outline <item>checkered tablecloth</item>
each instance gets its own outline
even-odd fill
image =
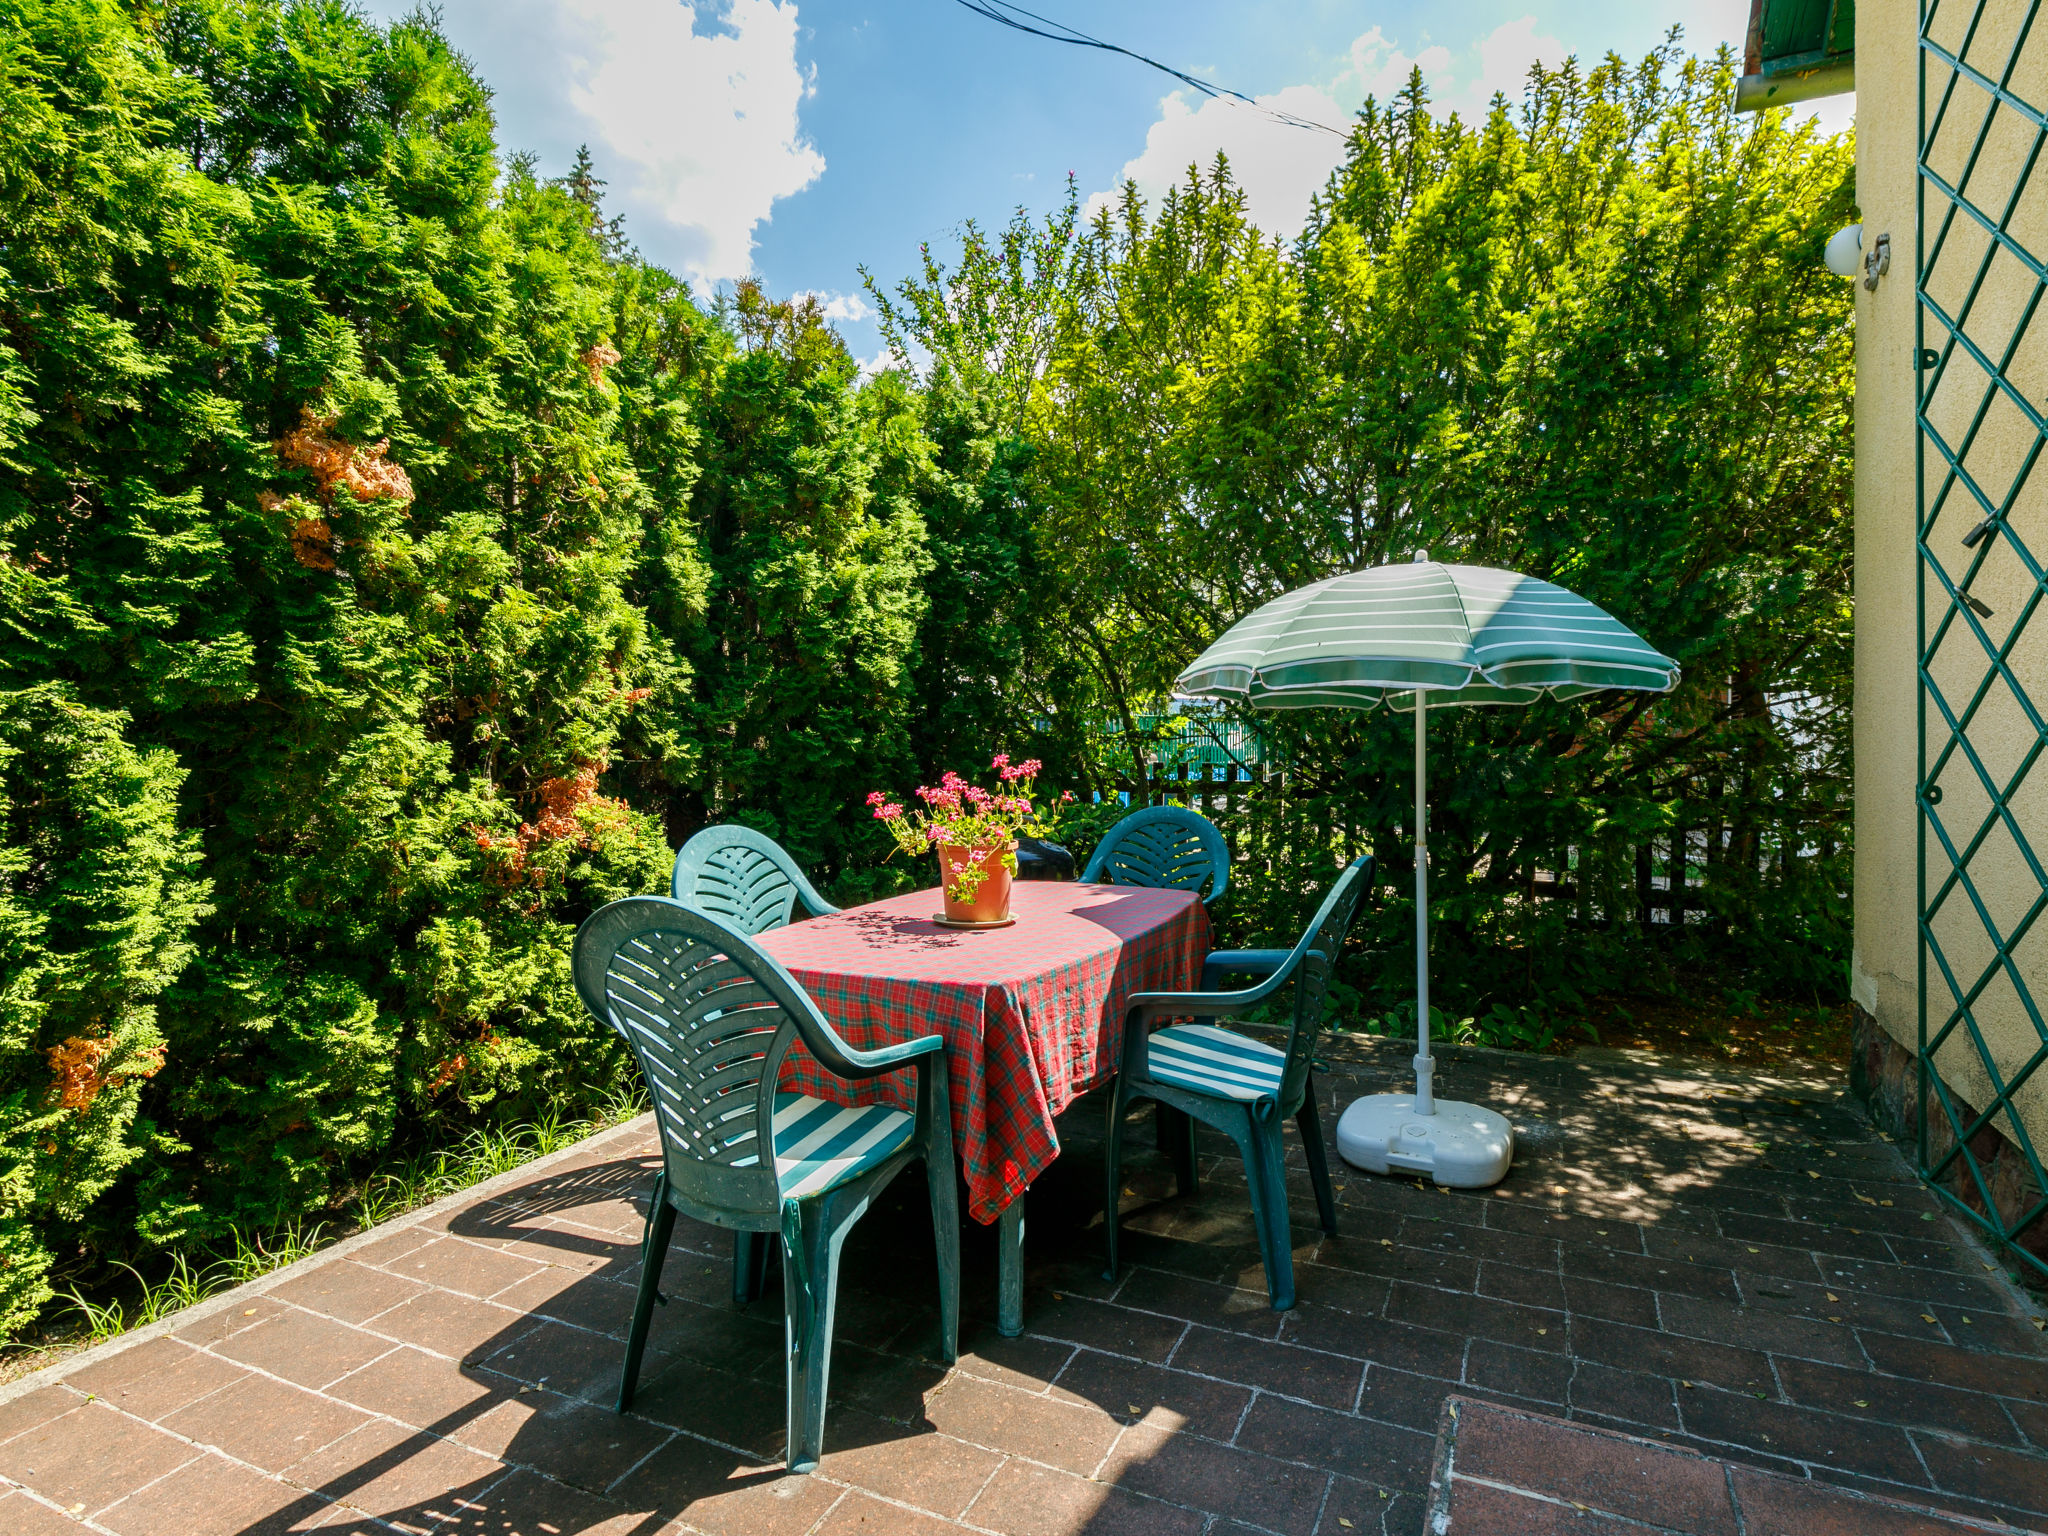
[[[966,1171],[972,1216],[989,1223],[1058,1156],[1054,1118],[1079,1095],[1111,1078],[1118,1064],[1127,999],[1139,991],[1192,989],[1210,944],[1208,913],[1191,892],[1061,882],[1019,882],[1012,890],[1013,927],[982,931],[947,930],[929,921],[943,906],[937,888],[768,931],[754,941],[788,968],[850,1044],[865,1049],[940,1031],[947,1041],[955,1144]],[[824,1071],[797,1046],[784,1070],[783,1085],[839,1102],[912,1104],[909,1072],[853,1084]]]

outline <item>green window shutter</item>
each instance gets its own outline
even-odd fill
[[[1735,108],[1739,113],[1854,90],[1854,0],[1753,0],[1746,42],[1744,72],[1737,83]]]

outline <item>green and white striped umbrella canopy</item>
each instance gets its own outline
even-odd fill
[[[1176,692],[1241,701],[1262,709],[1329,707],[1412,709],[1416,690],[1427,691],[1430,706],[1529,703],[1546,693],[1567,699],[1614,688],[1667,692],[1678,683],[1679,666],[1599,607],[1554,583],[1498,569],[1418,560],[1339,575],[1286,594],[1245,617],[1216,640],[1177,680]]]

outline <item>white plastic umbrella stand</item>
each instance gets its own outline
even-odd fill
[[[1439,1185],[1458,1188],[1488,1187],[1503,1179],[1513,1158],[1514,1134],[1508,1120],[1490,1108],[1459,1102],[1436,1102],[1433,1092],[1433,1057],[1430,1050],[1426,787],[1427,692],[1415,692],[1415,896],[1418,1050],[1412,1061],[1417,1080],[1414,1093],[1361,1096],[1344,1110],[1336,1130],[1337,1148],[1345,1161],[1375,1173],[1408,1172],[1428,1175]]]

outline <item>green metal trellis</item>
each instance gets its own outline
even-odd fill
[[[2019,949],[2048,905],[2048,876],[2016,802],[2048,744],[2048,724],[2016,673],[2014,654],[2048,591],[2048,573],[2010,517],[2048,442],[2048,420],[2010,374],[2048,289],[2048,266],[2011,229],[2048,144],[2048,115],[2015,84],[2038,85],[2042,70],[2021,66],[2043,0],[1922,0],[1919,25],[1915,366],[1918,656],[1918,1166],[1936,1192],[1998,1242],[2007,1243],[2048,1209],[2048,1174],[2014,1100],[2048,1061],[2048,1028]],[[2001,556],[2000,603],[2016,604],[2001,638],[1993,633],[1994,609],[1970,588],[1996,554]],[[2019,1154],[2023,1180],[1985,1166],[1986,1130],[2000,1132]],[[1960,1062],[1981,1072],[1983,1108],[1972,1108],[1953,1092],[1958,1038],[1969,1044]],[[1994,1050],[1984,1026],[2009,1039],[2023,1018],[2035,1035],[2033,1048]],[[1981,380],[1982,392],[1971,411],[1952,409],[1959,393]],[[2048,1277],[2048,1262],[2016,1246],[2009,1251]],[[1948,1134],[1934,1147],[1930,1123],[1936,1107]],[[2010,333],[1994,355],[1986,332],[2007,327]],[[1997,299],[1980,306],[1995,269]],[[2013,22],[2010,43],[1991,33]],[[1944,775],[1955,802],[1944,814]],[[1956,153],[1977,113],[1966,153]],[[1936,1064],[1948,1051],[1949,1078]]]

